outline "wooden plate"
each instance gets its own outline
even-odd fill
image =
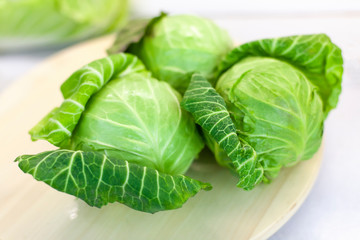
[[[190,199],[181,209],[157,213],[153,215],[136,211],[120,204],[111,204],[100,209],[91,207],[69,195],[56,191],[44,183],[35,181],[31,175],[24,174],[13,161],[20,154],[32,154],[55,148],[44,141],[31,142],[27,131],[54,107],[60,105],[62,100],[59,89],[62,82],[74,71],[91,61],[106,55],[105,50],[113,41],[113,37],[105,37],[80,44],[65,50],[51,57],[6,90],[0,97],[0,137],[1,141],[0,164],[0,240],[15,239],[156,239],[266,239],[277,230],[295,213],[308,194],[316,178],[321,163],[322,153],[321,149],[311,160],[302,162],[294,167],[284,169],[278,178],[269,185],[262,184],[252,191],[246,192],[235,187],[236,179],[228,170],[217,166],[209,153],[205,153],[189,170],[188,175],[213,184],[214,189],[209,192],[202,192]]]

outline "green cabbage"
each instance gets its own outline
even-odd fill
[[[210,84],[206,85],[206,79],[195,75],[184,97],[183,105],[185,109],[192,113],[197,123],[202,126],[208,146],[214,153],[217,161],[222,165],[228,167],[238,174],[240,180],[237,186],[247,189],[251,189],[258,183],[262,181],[266,182],[276,177],[283,166],[290,166],[302,160],[310,159],[319,148],[322,138],[324,121],[330,110],[336,106],[341,89],[342,63],[341,51],[325,34],[305,35],[255,41],[241,45],[227,54],[219,67],[219,79],[214,90]],[[254,154],[249,148],[254,149]],[[239,140],[234,139],[235,135]]]
[[[236,126],[238,136],[253,147],[257,151],[258,160],[263,166],[267,178],[274,178],[282,166],[289,166],[301,160],[310,159],[320,146],[322,137],[324,115],[322,109],[322,102],[315,87],[306,77],[303,73],[290,65],[279,60],[263,57],[248,57],[236,64],[221,76],[216,87],[217,92],[223,97]],[[220,157],[216,156],[218,161],[223,161]]]
[[[72,136],[72,149],[93,150],[104,152],[107,156],[122,159],[156,169],[169,174],[184,174],[203,146],[203,142],[196,130],[195,125],[188,113],[183,111],[180,107],[181,96],[166,83],[149,77],[137,74],[129,74],[121,78],[112,80],[90,99]]]
[[[123,50],[123,49],[138,56],[157,79],[168,82],[177,90],[182,94],[186,89],[190,80],[190,74],[194,72],[199,72],[206,76],[210,81],[215,82],[214,76],[215,70],[221,59],[232,47],[232,41],[226,31],[220,28],[210,20],[195,16],[187,15],[179,15],[169,16],[163,14],[149,21],[143,31],[137,31],[134,35],[135,40],[139,40],[139,34],[142,38],[138,43],[133,43],[126,49],[125,45],[134,41],[127,38],[129,30],[123,31],[119,33],[118,38],[110,50],[110,53]],[[129,25],[127,29],[135,29],[143,23],[136,21]]]
[[[127,14],[128,4],[128,0],[48,0],[44,1],[40,0],[18,0],[14,1],[0,1],[0,51],[32,47],[39,47],[70,43],[71,42],[106,33],[116,30],[123,24]]]
[[[209,190],[211,186],[183,175],[204,145],[191,116],[180,107],[181,95],[167,83],[153,79],[138,59],[130,54],[117,54],[90,63],[72,74],[61,87],[64,98],[62,105],[52,111],[39,122],[30,132],[33,140],[44,139],[62,149],[31,155],[24,155],[17,158],[20,168],[25,172],[32,174],[35,179],[45,182],[57,190],[71,194],[82,199],[92,206],[100,207],[108,203],[117,201],[140,211],[151,212],[179,208],[189,198],[202,189]]]

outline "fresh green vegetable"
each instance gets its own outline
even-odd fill
[[[65,99],[60,107],[53,110],[30,131],[33,140],[43,139],[63,149],[38,154],[33,156],[25,155],[18,158],[20,168],[25,172],[32,174],[37,180],[43,181],[58,190],[77,196],[93,206],[100,207],[110,202],[118,201],[138,210],[149,212],[179,208],[189,198],[202,189],[209,190],[211,186],[183,175],[204,145],[189,114],[180,108],[181,95],[171,88],[169,84],[152,78],[139,60],[130,54],[117,54],[88,64],[71,75],[60,88]]]
[[[143,29],[143,31],[137,31],[133,36],[135,40],[142,36],[140,42],[129,44],[132,42],[124,32],[120,32],[116,41],[113,47],[109,49],[110,53],[125,49],[129,52],[138,56],[152,73],[158,79],[169,83],[182,94],[189,84],[191,72],[199,72],[206,76],[209,80],[215,82],[214,74],[216,67],[222,58],[232,47],[232,41],[226,31],[220,28],[211,21],[197,16],[183,15],[168,16],[163,13],[160,16],[153,19]],[[127,27],[132,29],[132,25],[139,26],[139,21],[132,23]]]
[[[312,157],[321,144],[324,120],[330,110],[336,106],[341,87],[342,61],[340,49],[334,45],[326,35],[320,34],[261,40],[244,44],[236,48],[228,54],[220,65],[219,70],[222,74],[217,82],[216,91],[209,85],[205,86],[205,80],[195,75],[185,95],[183,105],[188,111],[192,113],[197,123],[201,125],[206,136],[207,144],[214,153],[217,160],[221,165],[225,165],[238,173],[240,180],[238,186],[247,189],[251,189],[262,180],[268,181],[276,177],[283,166],[289,166]],[[255,150],[256,154],[245,154],[247,143]],[[232,123],[228,120],[228,113],[235,125],[238,140],[236,141]],[[235,154],[231,149],[243,149],[243,153]],[[226,102],[226,110],[223,106],[222,100]]]
[[[0,51],[23,48],[50,46],[54,45],[63,44],[114,31],[121,27],[127,15],[128,4],[128,0],[48,0],[44,1],[40,0],[18,0],[14,1],[0,1],[0,37]]]

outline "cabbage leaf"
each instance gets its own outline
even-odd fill
[[[115,158],[110,158],[103,154],[96,152],[73,151],[64,149],[49,151],[33,155],[24,155],[19,157],[14,161],[17,161],[21,170],[32,175],[37,180],[42,181],[54,188],[62,192],[68,193],[81,199],[91,206],[101,207],[109,203],[119,202],[137,210],[152,213],[159,211],[173,209],[181,207],[186,200],[194,195],[201,189],[207,190],[212,189],[210,185],[190,178],[182,175],[171,175],[160,172],[154,169],[145,167],[123,160]]]
[[[210,135],[220,146],[231,160],[225,160],[229,168],[234,170],[238,175],[240,179],[237,185],[245,190],[249,190],[262,180],[263,174],[263,169],[257,160],[257,156],[255,151],[250,145],[238,138],[235,126],[231,119],[224,100],[215,90],[207,80],[201,74],[193,74],[191,81],[182,101],[182,106],[192,114],[197,124],[199,124],[206,133]]]

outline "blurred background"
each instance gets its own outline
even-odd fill
[[[137,17],[150,17],[158,14],[161,10],[173,14],[195,14],[210,18],[230,33],[236,43],[240,43],[262,38],[284,36],[297,34],[326,33],[342,49],[344,58],[344,67],[343,90],[338,107],[330,114],[325,127],[325,145],[324,160],[317,181],[309,196],[298,211],[271,239],[276,240],[301,239],[360,239],[360,186],[358,182],[358,170],[360,166],[360,159],[358,155],[360,127],[360,48],[360,0],[298,0],[294,1],[278,0],[255,0],[251,1],[239,0],[206,1],[182,0],[77,0],[0,0],[0,94],[13,82],[46,58],[65,47],[84,40],[113,32],[125,24],[126,20]]]
[[[271,15],[282,14],[289,15],[305,13],[313,13],[317,14],[322,13],[337,13],[343,11],[351,11],[355,12],[360,10],[360,2],[357,0],[299,0],[292,1],[282,0],[254,0],[250,1],[240,0],[223,0],[219,2],[215,1],[206,1],[202,0],[198,1],[188,0],[178,1],[154,0],[150,1],[142,0],[131,0],[131,13],[135,15],[152,15],[157,13],[160,9],[168,11],[172,13],[191,13],[209,17],[237,17],[247,15]]]

